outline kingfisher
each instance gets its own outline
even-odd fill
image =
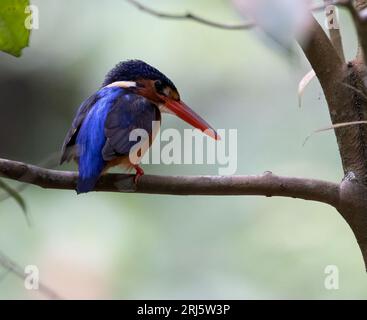
[[[140,159],[151,145],[159,129],[161,121],[161,113],[167,113],[175,115],[216,140],[220,139],[215,130],[181,100],[179,93],[173,82],[157,69],[140,60],[127,60],[119,63],[107,73],[101,87],[81,104],[63,143],[61,160],[60,164],[74,160],[78,165],[79,176],[76,189],[77,193],[86,193],[93,190],[100,176],[108,171],[110,167],[121,166],[128,170],[135,169],[136,173],[134,179],[135,184],[144,173],[139,161],[131,159],[130,153],[138,141],[131,141],[130,134],[134,129],[141,129],[148,133],[145,137],[141,137],[139,155]]]

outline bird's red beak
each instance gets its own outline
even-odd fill
[[[177,101],[166,97],[162,97],[164,101],[164,104],[169,110],[180,118],[194,127],[202,131],[209,136],[216,140],[220,140],[221,138],[211,126],[182,101]]]

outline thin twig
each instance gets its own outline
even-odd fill
[[[301,80],[299,83],[298,88],[298,105],[300,109],[302,105],[302,98],[305,90],[313,78],[314,79],[316,76],[316,74],[314,70],[312,68]]]
[[[178,20],[189,20],[205,25],[216,28],[227,30],[243,30],[250,29],[256,26],[255,23],[250,21],[242,23],[236,24],[229,24],[218,22],[204,18],[190,12],[183,13],[179,14],[167,13],[156,10],[151,8],[144,5],[139,1],[135,0],[125,0],[140,10],[157,17],[162,18]],[[320,4],[311,7],[311,11],[320,11],[325,9],[325,4]],[[336,5],[344,6],[347,1],[345,0],[330,0],[331,4]]]
[[[350,126],[359,125],[363,124],[367,124],[367,121],[363,121],[363,120],[361,121],[356,121],[341,123],[334,124],[330,126],[318,129],[314,131],[306,137],[303,143],[303,145],[304,147],[307,142],[314,134],[331,130],[336,130],[334,129]]]
[[[144,5],[138,1],[134,0],[125,0],[136,7],[140,10],[157,17],[162,18],[172,19],[179,20],[190,20],[209,26],[222,29],[233,30],[241,30],[248,29],[254,27],[254,22],[249,22],[238,24],[226,24],[213,21],[204,18],[190,12],[179,14],[164,13],[148,7]]]
[[[7,272],[11,272],[12,273],[22,280],[26,279],[25,278],[24,270],[17,264],[4,254],[4,253],[0,252],[0,266],[2,266]],[[44,284],[40,282],[38,284],[39,288],[38,290],[44,294],[46,296],[51,299],[56,299],[58,300],[62,299],[56,292]]]

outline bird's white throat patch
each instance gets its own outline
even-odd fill
[[[107,87],[116,87],[127,88],[136,87],[136,82],[132,81],[116,81],[118,82],[114,82],[106,86]]]

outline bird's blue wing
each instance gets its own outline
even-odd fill
[[[106,141],[106,138],[104,134],[104,125],[108,113],[113,105],[121,94],[125,92],[120,88],[103,88],[96,93],[97,98],[92,106],[84,117],[80,125],[75,141],[76,149],[77,149],[75,157],[77,159],[79,166],[79,177],[77,187],[77,192],[80,193],[87,192],[93,189],[105,165],[105,162],[102,156],[101,151]]]
[[[97,92],[97,100],[87,113],[82,122],[76,138],[76,144],[78,151],[77,157],[79,165],[79,178],[76,192],[81,193],[91,191],[94,187],[107,162],[124,155],[128,155],[131,147],[137,142],[129,142],[129,136],[130,132],[135,129],[144,129],[150,134],[152,130],[152,121],[160,119],[160,115],[159,111],[153,104],[143,97],[128,92],[120,88],[115,87],[111,88],[104,88]]]
[[[153,121],[160,121],[160,113],[156,106],[144,97],[134,94],[127,94],[121,96],[111,108],[105,123],[105,135],[107,139],[102,152],[105,161],[110,161],[115,159],[115,158],[128,155],[132,148],[137,142],[135,141],[130,141],[129,137],[131,132],[136,129],[142,129],[150,135],[152,134]]]

